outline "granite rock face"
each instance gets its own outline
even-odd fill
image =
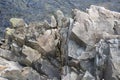
[[[72,18],[66,17],[61,10],[56,11],[56,14],[51,16],[51,23],[50,23],[46,20],[43,22],[33,22],[28,24],[27,25],[23,19],[15,18],[10,19],[12,26],[8,28],[6,28],[4,39],[1,39],[0,44],[0,78],[3,80],[58,80],[119,80],[120,78],[120,68],[119,70],[120,64],[119,62],[120,58],[120,37],[119,30],[120,24],[119,26],[120,20],[120,13],[108,10],[102,7],[91,5],[91,7],[84,12],[80,10],[76,9],[73,9]]]

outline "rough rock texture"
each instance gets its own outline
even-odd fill
[[[4,80],[4,78],[10,80],[119,80],[120,78],[120,62],[119,64],[120,57],[119,52],[120,54],[120,30],[119,32],[120,26],[120,13],[108,10],[102,7],[91,5],[90,9],[87,9],[86,12],[77,9],[73,9],[72,18],[66,17],[64,15],[60,10],[56,11],[56,15],[51,16],[51,23],[50,23],[46,20],[43,22],[34,22],[27,24],[25,23],[23,19],[15,18],[10,19],[10,21],[12,25],[10,28],[6,28],[4,40],[3,38],[0,42],[0,78]]]

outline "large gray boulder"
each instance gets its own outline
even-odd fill
[[[113,27],[114,29],[115,20],[120,20],[116,17],[119,17],[120,15],[119,13],[112,11],[110,11],[102,7],[94,6],[93,5],[90,7],[91,8],[86,11],[88,12],[84,12],[76,9],[73,10],[75,22],[74,22],[71,36],[75,38],[75,42],[76,40],[79,44],[81,42],[87,45],[91,45],[91,46],[95,45],[95,42],[96,44],[99,40],[105,38],[103,39],[115,38],[115,36],[113,36],[114,32],[114,31]],[[116,36],[116,37],[120,37],[120,36]]]

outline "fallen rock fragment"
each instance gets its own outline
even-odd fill
[[[8,80],[8,79],[1,77],[0,76],[0,80]]]
[[[95,78],[87,71],[86,71],[84,76],[83,76],[82,80],[95,80]]]
[[[22,49],[22,54],[25,55],[25,61],[26,63],[25,64],[31,65],[32,63],[33,62],[38,60],[39,58],[40,60],[41,55],[38,51],[33,49],[29,47],[24,45]]]
[[[58,69],[59,68],[56,68],[52,65],[46,60],[41,60],[43,59],[39,60],[34,63],[33,62],[33,67],[40,73],[45,75],[49,77],[48,78],[52,79],[55,78],[60,79],[60,73]]]
[[[13,28],[25,26],[25,23],[23,19],[17,18],[11,18],[10,21],[12,25]]]

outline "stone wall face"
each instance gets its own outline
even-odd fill
[[[12,26],[8,28],[6,28],[5,33],[4,39],[0,39],[0,75],[2,80],[53,80],[119,80],[120,78],[119,74],[120,74],[119,66],[120,66],[119,62],[120,56],[120,13],[108,10],[103,7],[102,7],[91,5],[89,9],[85,12],[82,11],[77,9],[73,9],[72,16],[72,18],[68,17],[65,16],[61,10],[57,10],[54,15],[51,16],[51,20],[50,23],[46,20],[42,22],[33,22],[29,24],[25,23],[24,19],[18,18],[12,18],[11,17],[10,22]]]

